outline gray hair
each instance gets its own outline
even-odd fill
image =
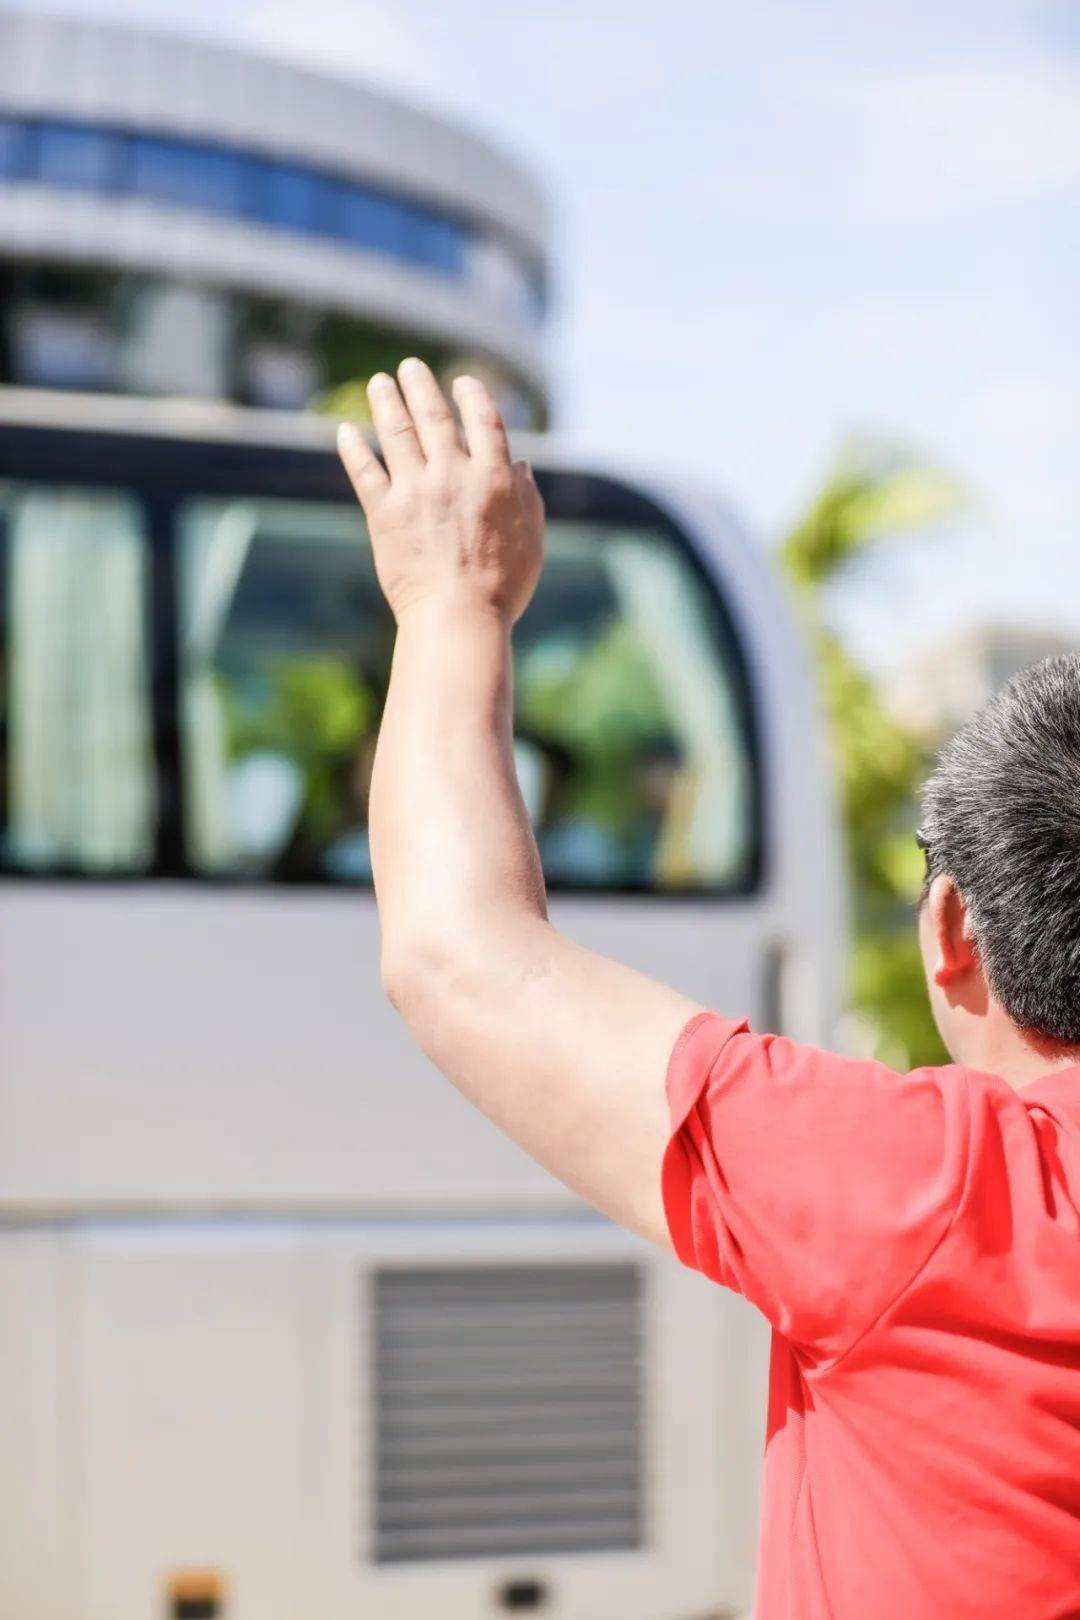
[[[968,906],[979,957],[991,991],[1015,1025],[1068,1046],[1080,1046],[1080,653],[1049,658],[1018,673],[945,747],[924,789],[920,841],[926,850],[928,881],[944,872],[953,879]]]

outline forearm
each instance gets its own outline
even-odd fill
[[[372,858],[383,933],[384,971],[392,989],[412,975],[412,966],[469,957],[497,934],[504,945],[525,924],[544,921],[546,906],[539,857],[516,778],[512,748],[512,670],[509,628],[499,615],[476,605],[436,600],[402,615],[372,782],[370,818]]]
[[[609,1214],[659,1240],[665,1237],[657,1187],[657,1157],[666,1126],[661,1076],[671,1041],[693,1006],[669,990],[573,944],[547,923],[543,881],[536,846],[515,776],[512,748],[509,631],[496,617],[437,606],[402,619],[372,786],[372,857],[382,925],[385,986],[421,1046],[457,1087],[544,1165]]]

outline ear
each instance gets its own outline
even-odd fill
[[[939,986],[948,986],[971,971],[977,964],[973,932],[966,902],[951,877],[941,874],[932,881],[926,900],[934,945],[934,957],[931,967],[933,982]]]

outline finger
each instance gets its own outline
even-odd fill
[[[520,459],[513,462],[512,473],[515,489],[522,504],[528,509],[538,508],[543,512],[543,501],[533,475],[530,463],[526,460]]]
[[[339,425],[337,440],[339,454],[354,490],[365,512],[369,512],[369,503],[378,499],[389,487],[388,475],[361,431],[354,424],[343,422]]]
[[[386,373],[378,373],[369,380],[367,392],[379,444],[391,479],[421,468],[424,464],[424,458],[414,424],[394,379]]]
[[[433,372],[421,359],[410,357],[402,362],[398,369],[399,385],[416,429],[422,451],[428,460],[445,460],[460,452],[462,448],[453,412]]]
[[[529,462],[525,460],[514,461],[512,472],[516,492],[522,507],[531,520],[542,525],[545,517],[545,510],[543,498],[537,485]]]
[[[479,379],[469,376],[459,376],[454,382],[453,393],[460,412],[468,452],[477,460],[509,467],[510,451],[503,418],[486,387]]]

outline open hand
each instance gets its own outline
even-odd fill
[[[456,378],[452,391],[460,412],[464,444],[451,408],[429,366],[412,357],[400,365],[397,382],[385,372],[372,377],[367,390],[385,468],[357,428],[344,423],[339,432],[339,452],[369,524],[378,579],[397,621],[418,605],[441,601],[494,611],[511,624],[522,614],[533,593],[542,563],[544,507],[526,461],[512,462],[503,419],[483,383],[469,376]]]

